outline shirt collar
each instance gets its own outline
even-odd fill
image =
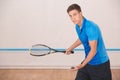
[[[77,26],[80,28],[81,32],[83,28],[84,28],[86,20],[87,19],[83,17],[82,25],[80,27],[77,23]]]

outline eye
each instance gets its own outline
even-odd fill
[[[69,15],[69,17],[72,17],[72,15]]]

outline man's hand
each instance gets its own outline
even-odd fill
[[[81,42],[78,38],[68,49],[67,48],[65,54],[69,55],[70,53],[71,55],[71,51],[82,43]]]
[[[68,48],[65,53],[66,54],[68,55],[72,53],[71,52],[72,50]]]
[[[72,71],[75,71],[80,69],[84,67],[84,65],[82,64],[79,65],[71,68]]]

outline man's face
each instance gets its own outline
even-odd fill
[[[81,20],[80,20],[82,16],[81,12],[80,12],[75,9],[73,11],[72,9],[69,13],[68,12],[69,16],[74,24],[77,24],[81,22]]]

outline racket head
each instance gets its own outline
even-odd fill
[[[35,56],[43,56],[49,54],[50,54],[51,48],[48,47],[48,46],[41,44],[35,44],[34,46],[33,44],[30,50],[30,55]]]

